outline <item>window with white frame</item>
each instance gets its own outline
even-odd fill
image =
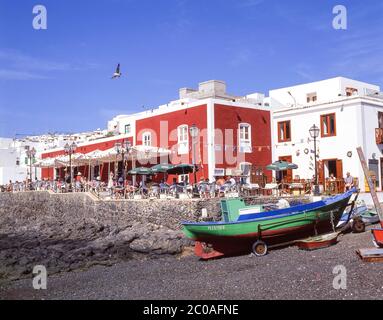
[[[249,124],[245,123],[241,123],[240,125],[239,123],[239,130],[238,128],[239,134],[239,148],[240,152],[246,153],[250,153],[252,151],[251,144],[251,127]]]
[[[150,132],[147,132],[143,133],[142,137],[142,141],[144,146],[152,146],[152,136]]]
[[[187,154],[189,151],[189,143],[188,126],[186,125],[182,125],[178,127],[178,154]]]

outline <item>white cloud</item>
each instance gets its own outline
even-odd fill
[[[44,79],[48,79],[50,78],[46,76],[33,73],[24,71],[13,70],[7,69],[0,69],[0,80],[27,80]]]
[[[0,67],[1,68],[0,79],[17,80],[23,80],[42,79],[53,78],[47,75],[56,72],[75,71],[93,69],[99,66],[93,63],[73,64],[75,63],[60,62],[34,57],[13,49],[0,49]]]

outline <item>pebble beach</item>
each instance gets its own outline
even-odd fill
[[[110,266],[96,266],[84,271],[67,272],[49,276],[49,269],[47,290],[33,290],[31,279],[12,281],[1,280],[0,289],[0,299],[105,299],[196,300],[200,299],[207,300],[277,299],[310,300],[323,299],[327,300],[362,299],[383,299],[383,263],[363,263],[356,253],[357,248],[372,248],[371,233],[369,229],[365,233],[341,235],[338,245],[315,251],[303,251],[294,246],[270,251],[267,256],[258,258],[250,255],[231,257],[208,261],[201,261],[191,253],[177,257],[162,257],[155,259],[133,260],[123,262]],[[347,288],[338,290],[332,286],[336,275],[332,273],[336,266],[344,266],[347,271]]]

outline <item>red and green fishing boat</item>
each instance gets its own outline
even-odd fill
[[[314,202],[292,206],[286,208],[270,211],[262,211],[262,206],[247,206],[242,199],[225,199],[221,201],[222,221],[216,222],[182,222],[183,230],[186,236],[195,241],[195,254],[203,259],[209,259],[229,255],[234,255],[253,252],[257,256],[265,255],[269,247],[287,243],[296,240],[319,235],[334,231],[345,209],[349,204],[351,196],[358,190],[352,189],[346,193]]]

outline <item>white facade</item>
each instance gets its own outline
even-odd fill
[[[379,128],[378,112],[383,112],[383,97],[379,93],[380,87],[344,78],[336,78],[328,80],[270,91],[270,101],[273,112],[273,159],[277,160],[290,155],[292,162],[298,165],[298,169],[293,171],[293,177],[297,176],[301,179],[311,179],[315,173],[314,160],[314,142],[310,137],[309,130],[314,124],[322,130],[317,141],[317,150],[320,174],[326,179],[331,172],[338,177],[345,177],[346,172],[350,172],[352,176],[358,178],[360,190],[365,191],[365,179],[356,149],[361,146],[371,170],[376,171],[380,190],[382,186],[382,169],[383,161],[382,146],[376,144],[375,135],[375,128]],[[335,132],[333,136],[324,137],[322,131],[326,129],[321,127],[322,116],[334,114],[335,122]],[[281,139],[281,126],[290,120],[290,139]],[[311,101],[314,93],[316,97],[315,101]],[[337,169],[336,160],[340,163]],[[343,172],[335,172],[339,169]],[[349,91],[349,96],[345,93]]]
[[[269,93],[270,104],[273,109],[300,108],[318,104],[331,102],[341,100],[347,97],[347,89],[354,89],[353,96],[360,96],[373,95],[381,90],[378,86],[342,77],[338,77],[331,79],[294,86],[272,90]],[[311,95],[315,95],[316,97],[315,101],[310,100],[310,102],[306,99]]]
[[[0,185],[4,185],[9,183],[9,181],[24,181],[30,177],[30,164],[26,152],[28,147],[35,148],[36,152],[35,158],[39,159],[42,153],[52,149],[61,148],[67,143],[73,141],[79,144],[96,140],[107,135],[107,130],[95,130],[97,131],[74,134],[49,134],[38,136],[30,136],[16,139],[6,138],[0,138]],[[32,180],[41,178],[41,169],[32,166]]]
[[[13,182],[18,181],[25,181],[29,177],[30,171],[29,160],[26,154],[25,143],[18,140],[7,138],[0,138],[0,185],[4,185],[11,181]],[[40,169],[32,167],[32,180],[36,177],[40,177],[41,173]],[[33,147],[40,150],[38,143],[29,143],[28,146]],[[40,155],[37,152],[36,156]]]

